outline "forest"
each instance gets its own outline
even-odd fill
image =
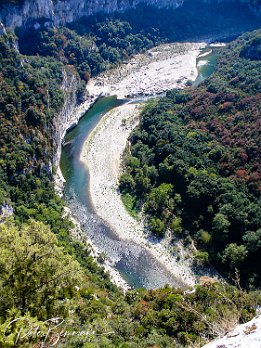
[[[260,144],[261,87],[260,30],[252,34],[246,34],[227,46],[221,54],[216,72],[204,83],[197,88],[188,89],[184,91],[174,90],[167,93],[166,97],[149,103],[142,112],[140,125],[135,129],[130,138],[131,144],[131,154],[125,157],[125,170],[120,179],[120,189],[123,194],[131,196],[132,210],[144,210],[148,227],[161,238],[170,229],[173,240],[181,238],[188,243],[194,242],[199,251],[195,255],[195,267],[214,265],[225,277],[233,277],[236,270],[240,273],[242,284],[250,288],[260,287],[260,269],[256,261],[261,255],[261,216],[260,193],[261,189]]]
[[[93,276],[89,274],[89,265],[84,267],[60,246],[55,236],[46,225],[32,220],[18,228],[11,220],[0,226],[0,240],[1,244],[0,257],[1,281],[0,290],[1,294],[0,303],[0,339],[1,347],[35,347],[40,343],[37,335],[25,335],[30,331],[44,333],[45,346],[50,347],[57,341],[56,347],[113,348],[119,347],[138,348],[160,347],[171,348],[191,347],[200,344],[218,335],[223,334],[237,323],[247,321],[253,317],[257,306],[261,303],[260,293],[248,293],[233,286],[207,280],[192,291],[184,292],[184,290],[171,288],[166,285],[163,289],[152,290],[138,289],[129,291],[124,295],[115,288],[110,288],[103,282],[98,283]],[[59,317],[64,320],[63,325],[55,327],[48,336],[49,319]],[[85,332],[85,335],[74,335],[73,332]],[[64,336],[65,331],[72,334]]]
[[[0,37],[0,164],[0,213],[7,207],[12,207],[13,215],[7,219],[0,214],[0,346],[5,348],[14,347],[36,347],[40,337],[24,335],[16,342],[19,333],[26,323],[48,331],[47,320],[53,317],[63,317],[66,323],[46,339],[49,345],[65,331],[88,331],[89,335],[82,337],[64,337],[59,340],[60,347],[109,348],[190,347],[207,341],[225,332],[234,324],[244,322],[252,318],[261,302],[260,293],[257,289],[260,283],[260,274],[255,261],[260,255],[260,154],[258,140],[260,129],[260,38],[260,32],[245,35],[229,45],[220,58],[218,69],[211,79],[197,89],[169,92],[166,97],[146,106],[143,112],[140,126],[132,135],[132,156],[126,159],[126,171],[121,178],[121,191],[132,196],[136,211],[144,207],[149,225],[160,238],[169,228],[175,238],[184,238],[188,243],[193,239],[199,251],[195,258],[198,268],[201,264],[212,263],[230,279],[234,277],[233,285],[217,282],[207,279],[190,292],[166,286],[162,289],[153,290],[137,289],[124,294],[110,282],[109,277],[90,255],[90,247],[83,241],[77,241],[72,236],[73,224],[64,214],[64,202],[54,192],[52,159],[55,150],[53,121],[63,105],[62,81],[64,69],[70,69],[81,81],[77,98],[82,101],[85,85],[90,77],[128,59],[131,55],[173,38],[166,32],[170,22],[166,22],[165,29],[161,27],[162,19],[156,26],[156,12],[150,11],[142,29],[137,22],[145,9],[140,7],[133,18],[132,11],[107,18],[99,16],[73,24],[68,28],[50,28],[27,32],[20,30]],[[211,25],[211,19],[200,22],[189,30],[189,19],[194,11],[188,9],[188,22],[183,28],[187,39],[193,33],[200,35]],[[216,31],[220,30],[221,22],[217,21]],[[176,39],[181,37],[183,31],[179,30]],[[252,291],[243,290],[242,284]],[[235,275],[235,268],[241,273]],[[158,18],[165,14],[161,11]]]
[[[132,55],[150,48],[160,43],[209,37],[232,36],[241,32],[259,27],[259,18],[250,13],[248,6],[243,3],[226,2],[222,3],[211,2],[207,3],[200,0],[185,1],[181,8],[174,9],[158,9],[154,7],[141,4],[123,13],[104,14],[98,13],[87,18],[83,17],[75,22],[69,23],[67,27],[58,28],[46,27],[42,21],[36,22],[41,27],[35,30],[32,25],[28,31],[22,28],[16,28],[20,52],[26,55],[38,55],[46,57],[52,57],[65,64],[73,65],[77,70],[82,80],[86,82],[90,77],[129,59]]]

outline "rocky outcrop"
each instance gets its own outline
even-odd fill
[[[117,11],[122,12],[131,8],[134,8],[141,3],[160,8],[176,8],[180,6],[186,1],[192,1],[190,0],[65,0],[24,0],[22,4],[16,5],[8,2],[0,7],[0,23],[2,22],[5,27],[12,30],[15,28],[30,24],[35,26],[36,28],[43,24],[46,26],[53,24],[56,26],[61,26],[74,21],[84,16],[89,16],[100,12],[107,13],[112,13]],[[261,15],[261,6],[259,0],[201,0],[199,1],[210,3],[233,2],[246,3],[254,14]]]
[[[63,72],[63,81],[61,86],[64,96],[64,103],[63,107],[61,111],[56,117],[53,122],[54,126],[54,137],[53,135],[55,153],[53,159],[52,167],[53,167],[55,187],[56,191],[59,195],[62,195],[63,185],[65,181],[62,175],[59,165],[60,158],[63,139],[67,131],[78,123],[80,119],[93,104],[99,98],[101,94],[85,95],[85,101],[80,104],[77,104],[77,91],[80,81],[78,77],[76,72],[73,67],[66,67]]]
[[[77,104],[77,99],[76,95],[78,86],[79,84],[79,80],[73,68],[65,68],[63,71],[63,80],[61,88],[63,92],[64,96],[64,104],[62,109],[59,115],[54,119],[55,134],[54,141],[57,152],[54,158],[54,164],[57,165],[59,161],[61,150],[61,143],[67,129],[72,126],[72,123],[77,122],[73,118],[73,112]]]
[[[201,348],[261,348],[261,314],[259,316],[244,324],[237,326],[234,330],[227,333],[227,335],[208,344]]]
[[[7,204],[2,204],[4,205],[0,206],[0,223],[4,222],[8,217],[12,216],[14,212],[12,206]]]
[[[0,13],[0,20],[6,28],[13,29],[22,26],[31,22],[37,22],[33,24],[37,27],[37,26],[41,25],[36,21],[41,20],[46,25],[52,23],[57,26],[72,22],[84,16],[89,16],[99,12],[108,13],[112,13],[116,11],[124,11],[131,8],[135,8],[138,4],[143,3],[161,8],[166,7],[176,8],[182,4],[184,0],[103,0],[70,0],[64,1],[58,0],[25,0],[22,5],[15,5],[11,4],[2,6]]]

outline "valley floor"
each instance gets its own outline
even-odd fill
[[[142,220],[138,221],[129,215],[122,202],[120,194],[118,190],[118,179],[120,174],[121,164],[121,157],[126,146],[128,137],[139,120],[139,106],[136,104],[125,104],[108,113],[101,121],[95,129],[85,144],[83,151],[81,155],[81,160],[87,164],[90,176],[90,190],[92,202],[97,214],[104,220],[121,239],[131,240],[142,246],[146,249],[159,261],[163,264],[166,269],[187,285],[191,285],[195,284],[195,277],[190,266],[190,262],[181,244],[177,246],[179,249],[180,260],[178,262],[171,249],[170,241],[167,238],[161,241],[156,239],[148,238],[146,230]]]
[[[144,53],[136,55],[126,64],[122,64],[117,68],[105,73],[94,79],[91,79],[88,85],[88,93],[95,95],[102,93],[109,95],[116,95],[120,99],[127,97],[132,97],[140,95],[153,95],[161,93],[174,88],[184,88],[188,80],[194,81],[198,74],[196,65],[196,61],[201,49],[205,47],[207,43],[202,42],[198,43],[177,43],[161,45],[151,49]]]
[[[106,114],[89,137],[83,148],[81,159],[88,167],[90,178],[90,193],[92,202],[97,214],[113,229],[120,238],[132,240],[146,248],[159,261],[163,264],[165,268],[180,279],[183,284],[190,285],[195,284],[196,278],[192,270],[188,255],[181,243],[175,246],[176,250],[175,254],[168,238],[161,241],[149,237],[142,221],[136,221],[124,208],[118,188],[118,181],[121,170],[122,155],[127,144],[127,140],[131,132],[138,123],[139,119],[139,104],[126,104]],[[201,48],[205,47],[205,43],[186,43],[159,46],[143,54],[136,56],[127,64],[104,75],[90,81],[88,89],[90,95],[98,95],[102,93],[106,95],[116,95],[120,98],[148,94],[157,94],[173,88],[184,88],[188,80],[194,81],[197,76],[196,60]],[[114,273],[111,278],[116,278]],[[176,260],[179,255],[179,261]]]

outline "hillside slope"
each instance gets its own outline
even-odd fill
[[[214,264],[225,275],[233,278],[235,270],[239,270],[243,283],[249,286],[260,286],[261,278],[260,270],[255,260],[260,258],[260,225],[261,219],[260,200],[261,178],[260,156],[261,84],[260,78],[261,62],[257,53],[249,58],[249,52],[256,52],[261,35],[261,31],[243,36],[226,48],[220,57],[217,69],[213,76],[198,88],[185,91],[173,91],[158,102],[149,104],[143,111],[140,124],[131,136],[131,155],[126,158],[126,172],[121,176],[120,185],[122,192],[134,196],[136,207],[142,207],[146,214],[149,228],[159,236],[163,236],[170,229],[173,239],[181,237],[189,243],[191,236],[201,252],[195,253],[195,261],[198,266],[210,263]]]

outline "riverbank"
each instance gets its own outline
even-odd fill
[[[196,280],[185,252],[181,244],[174,247],[180,251],[173,257],[172,247],[167,239],[160,242],[147,238],[143,224],[131,218],[126,211],[117,192],[117,182],[120,171],[121,156],[126,145],[127,139],[132,130],[138,122],[138,106],[129,104],[108,113],[94,130],[84,147],[81,157],[82,161],[88,164],[90,176],[90,193],[93,205],[98,215],[110,225],[115,233],[123,239],[131,239],[146,249],[170,272],[181,279],[181,283],[192,286]],[[173,88],[184,88],[188,80],[194,81],[197,76],[197,58],[202,48],[206,47],[205,43],[181,43],[177,44],[163,45],[136,56],[127,64],[122,65],[118,68],[89,81],[87,88],[88,100],[75,110],[67,125],[67,129],[76,124],[81,116],[92,104],[100,95],[116,95],[120,98],[148,94],[158,94]],[[119,272],[106,260],[104,266],[109,273],[113,282],[125,290],[128,288],[127,284],[122,278]],[[99,254],[98,246],[92,245],[95,259]],[[62,188],[64,180],[61,172],[60,182]],[[93,161],[86,157],[93,155]],[[87,243],[92,244],[87,235]],[[119,146],[114,149],[115,142]],[[177,255],[181,260],[177,263]],[[66,134],[64,130],[62,137]],[[87,104],[91,99],[91,104]]]
[[[64,212],[64,217],[68,217],[73,223],[74,227],[71,231],[72,236],[76,239],[81,241],[82,242],[86,245],[87,245],[90,251],[90,255],[95,259],[98,260],[101,255],[101,253],[97,246],[95,245],[87,235],[82,232],[82,230],[80,222],[75,218],[73,216],[70,209],[67,207],[65,207]],[[122,289],[122,291],[126,292],[126,291],[131,289],[131,288],[127,282],[122,278],[120,274],[113,266],[109,260],[105,258],[103,261],[101,266],[103,267],[105,272],[109,274],[111,280],[118,288]]]
[[[177,253],[173,255],[173,246],[168,238],[159,241],[148,236],[142,221],[138,222],[128,214],[123,205],[118,189],[118,183],[121,167],[121,158],[127,143],[128,138],[131,132],[138,123],[139,117],[139,108],[137,104],[126,104],[110,112],[102,119],[87,140],[81,154],[81,159],[88,167],[90,178],[90,184],[89,188],[92,202],[97,214],[104,220],[121,239],[131,240],[145,248],[171,273],[177,277],[185,284],[190,286],[196,284],[196,277],[192,270],[191,261],[181,243],[175,246]],[[202,49],[207,45],[204,43],[179,43],[159,46],[150,50],[144,54],[137,55],[126,65],[112,71],[88,83],[88,92],[94,95],[102,92],[106,94],[116,94],[119,98],[151,94],[158,94],[174,88],[184,88],[188,80],[194,81],[197,77],[197,59]]]
[[[186,286],[192,286],[196,283],[196,278],[192,270],[191,261],[188,257],[181,243],[175,247],[180,251],[173,254],[173,246],[168,238],[160,240],[151,237],[146,230],[143,221],[138,221],[129,215],[122,202],[120,194],[118,190],[118,180],[121,169],[121,161],[123,152],[126,146],[127,139],[131,132],[138,123],[140,111],[140,106],[137,104],[126,104],[109,112],[100,122],[91,134],[84,146],[81,156],[81,160],[87,164],[90,177],[90,186],[89,186],[92,202],[97,214],[102,218],[121,239],[134,241],[152,254],[155,259],[161,263],[163,267],[182,281]]]
[[[77,125],[79,121],[90,108],[91,108],[101,95],[101,93],[97,93],[99,94],[88,95],[85,101],[79,105],[73,108],[73,109],[69,115],[65,115],[68,117],[63,117],[63,109],[56,121],[56,142],[58,145],[56,154],[54,160],[54,164],[57,168],[54,177],[54,185],[57,196],[58,194],[61,198],[63,196],[63,192],[64,184],[66,181],[64,178],[59,165],[61,154],[61,149],[64,138],[67,132],[72,128]],[[60,118],[62,121],[61,123]]]
[[[201,42],[197,43],[184,43],[166,44],[158,46],[149,50],[144,53],[136,55],[126,64],[122,64],[117,68],[103,74],[94,79],[91,79],[88,84],[87,89],[90,95],[96,95],[100,93],[107,95],[116,95],[120,99],[127,98],[132,98],[136,96],[155,95],[162,93],[174,88],[184,88],[189,81],[194,81],[198,75],[196,63],[197,58],[201,50],[206,47],[206,43]]]

